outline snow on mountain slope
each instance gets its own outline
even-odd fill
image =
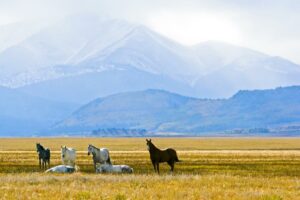
[[[114,93],[141,90],[148,88],[164,89],[170,91],[177,91],[181,94],[193,94],[193,90],[189,85],[172,79],[167,76],[148,73],[147,72],[135,69],[116,69],[115,68],[102,71],[86,73],[74,76],[63,77],[51,80],[39,82],[40,83],[33,84],[18,88],[16,89],[28,94],[37,96],[56,101],[62,101],[80,103],[86,103],[93,99],[104,96],[110,95]]]
[[[1,76],[7,80],[16,75],[23,76],[18,74],[29,74],[28,78],[30,78],[31,71],[43,69],[59,65],[67,64],[76,62],[84,58],[88,54],[92,53],[93,49],[85,50],[90,44],[102,37],[102,40],[98,41],[97,50],[113,42],[120,37],[120,35],[127,33],[130,29],[132,25],[128,24],[127,26],[116,20],[110,20],[110,21],[99,19],[98,17],[87,15],[72,16],[65,19],[56,24],[46,28],[38,32],[27,39],[16,45],[7,49],[0,54],[0,64],[2,71]],[[117,29],[117,35],[112,32]],[[115,28],[107,28],[110,26]]]
[[[212,98],[225,97],[229,97],[239,90],[246,89],[264,89],[273,88],[277,86],[281,86],[300,85],[300,66],[285,59],[278,57],[269,56],[252,51],[241,54],[239,57],[235,57],[225,64],[219,67],[215,67],[213,71],[202,77],[198,80],[195,86],[196,91],[200,96],[204,96]],[[242,48],[239,52],[243,52]]]
[[[18,44],[32,35],[41,29],[44,26],[36,23],[28,22],[16,22],[14,23],[0,26],[0,52],[1,52],[8,48]]]
[[[192,47],[195,52],[197,57],[207,66],[206,70],[206,74],[208,74],[238,60],[247,64],[249,61],[265,59],[269,57],[268,55],[243,47],[236,46],[220,42],[214,41],[208,41],[197,45],[193,46]]]
[[[170,77],[187,83],[196,80],[203,73],[204,67],[200,62],[196,62],[192,57],[188,56],[193,54],[188,48],[178,44],[161,36],[142,26],[139,26],[135,28],[123,38],[116,43],[103,50],[100,51],[91,58],[79,64],[81,67],[102,66],[113,66],[123,68],[134,68],[154,74],[166,75]]]
[[[81,84],[80,80],[85,80],[86,90],[91,91],[96,91],[97,85],[93,85],[94,76],[89,75],[93,73],[100,74],[109,74],[110,79],[116,81],[112,76],[114,71],[118,74],[120,70],[126,70],[116,85],[101,75],[97,77],[102,79],[97,82],[105,85],[105,93],[95,92],[102,96],[124,91],[125,87],[130,91],[137,88],[118,85],[133,77],[128,73],[139,71],[149,78],[145,87],[140,89],[157,88],[156,81],[164,77],[159,89],[169,89],[170,82],[181,87],[177,90],[173,87],[171,91],[181,93],[185,95],[203,97],[227,97],[232,95],[240,89],[271,88],[289,85],[299,84],[300,66],[279,57],[273,57],[250,49],[212,41],[189,47],[181,45],[142,26],[137,26],[121,20],[104,19],[88,15],[79,15],[69,17],[53,25],[42,30],[16,45],[7,49],[0,54],[0,65],[1,69],[0,80],[0,85],[17,88],[25,87],[27,92],[38,96],[45,91],[54,91],[50,83],[57,80],[61,83],[60,87],[70,90],[77,90],[67,83],[70,79],[79,81],[77,86]],[[135,79],[136,84],[140,84],[141,79]],[[89,96],[85,97],[81,98],[86,100]],[[91,76],[92,81],[87,80]],[[54,96],[55,100],[60,97]],[[64,88],[64,84],[69,85]],[[78,92],[78,96],[83,95]]]

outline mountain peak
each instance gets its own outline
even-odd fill
[[[222,98],[230,96],[242,88],[249,89],[258,89],[300,84],[300,67],[286,60],[271,56],[249,49],[215,41],[209,41],[192,47],[182,45],[153,31],[145,26],[132,24],[122,20],[114,19],[104,19],[96,15],[79,14],[74,16],[69,16],[42,30],[0,53],[0,64],[1,68],[0,85],[18,88],[28,86],[26,90],[35,95],[60,99],[52,85],[60,84],[58,88],[67,88],[65,93],[73,93],[67,96],[75,96],[70,79],[78,81],[77,85],[86,85],[87,92],[81,96],[87,95],[85,99],[90,99],[86,93],[94,94],[94,97],[107,95],[124,91],[139,90],[150,88],[159,88],[177,92],[185,95],[192,96],[214,98],[212,97]],[[107,87],[100,90],[96,86],[100,84]],[[45,94],[45,91],[52,91],[52,94]],[[63,100],[65,101],[73,101],[74,98]],[[114,78],[113,73],[120,75]]]

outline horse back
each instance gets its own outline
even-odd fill
[[[159,150],[151,152],[150,153],[151,160],[155,162],[155,161],[160,162],[167,162],[171,160],[175,160],[176,162],[177,155],[175,150],[170,148],[169,149],[161,150]]]
[[[74,157],[75,159],[76,155],[76,150],[72,148],[69,148],[67,151],[67,153],[70,157]]]
[[[173,148],[169,148],[165,151],[167,151],[170,157],[176,161],[180,161],[178,159],[176,150],[172,149]]]
[[[46,155],[46,159],[50,159],[50,154],[51,156],[50,152],[50,149],[47,148],[45,151]]]

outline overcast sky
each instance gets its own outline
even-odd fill
[[[0,25],[11,23],[16,21],[29,20],[43,20],[47,21],[51,18],[56,18],[77,13],[91,13],[108,17],[125,19],[132,22],[144,24],[158,32],[186,45],[193,45],[208,40],[217,40],[251,48],[276,56],[282,56],[300,64],[300,1],[296,0],[208,0],[205,1],[199,0],[120,0],[27,0],[0,0]]]

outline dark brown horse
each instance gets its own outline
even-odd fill
[[[156,147],[151,141],[151,139],[146,139],[147,144],[150,155],[150,158],[152,162],[155,172],[159,173],[159,163],[166,162],[170,165],[171,169],[171,172],[173,172],[174,168],[175,162],[180,162],[177,156],[177,154],[175,150],[171,148],[169,148],[165,150],[161,150]]]

